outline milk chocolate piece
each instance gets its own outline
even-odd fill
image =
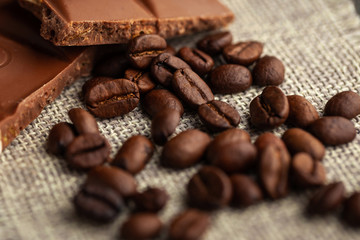
[[[39,34],[40,22],[33,16],[26,11],[20,8],[16,3],[0,0],[0,153],[19,133],[23,129],[35,119],[46,105],[50,103],[60,94],[64,87],[75,81],[78,77],[88,75],[91,69],[93,50],[89,48],[64,48],[56,47],[42,38]]]
[[[226,25],[233,20],[234,16],[232,12],[226,7],[216,0],[116,0],[43,0],[42,22],[41,35],[52,42],[56,45],[65,46],[76,46],[106,44],[117,43],[126,43],[130,39],[142,33],[151,34],[158,34],[165,38],[188,34],[201,31],[214,29],[222,27]],[[20,0],[23,2],[34,2],[34,0]]]

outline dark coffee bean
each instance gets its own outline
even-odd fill
[[[258,154],[259,157],[268,145],[274,145],[280,148],[286,149],[286,147],[284,143],[281,139],[270,132],[265,132],[258,137],[254,144],[257,150]]]
[[[176,55],[176,51],[174,47],[173,47],[168,44],[165,50],[164,49],[164,53],[168,53],[172,55]]]
[[[180,58],[184,60],[196,73],[202,76],[210,72],[214,65],[214,62],[212,58],[208,55],[200,50],[187,47],[184,47],[180,49],[178,54]]]
[[[278,146],[274,144],[270,144],[262,152],[259,159],[259,176],[263,186],[268,195],[273,199],[278,199],[286,196],[288,192],[288,175],[290,164],[290,156],[286,149]]]
[[[231,45],[227,46],[223,51],[223,55],[227,62],[230,63],[243,65],[247,66],[252,64],[253,63],[261,56],[263,49],[263,44],[259,42],[255,41],[248,41],[246,42],[241,42]]]
[[[319,117],[318,113],[313,105],[307,100],[303,97],[298,95],[294,95],[290,96],[287,96],[287,97],[289,104],[289,115],[287,121],[289,123],[297,127],[304,128],[319,118]]]
[[[154,142],[159,145],[164,145],[167,141],[168,137],[172,135],[175,131],[180,121],[180,114],[177,110],[166,108],[160,112],[153,118],[151,128],[151,135]]]
[[[245,131],[240,129],[230,129],[221,133],[215,137],[213,141],[209,144],[208,148],[210,149],[215,145],[222,143],[222,144],[235,143],[233,142],[238,143],[242,141],[245,141],[251,143],[250,135]]]
[[[321,162],[314,160],[309,154],[305,153],[298,153],[293,157],[292,162],[292,178],[294,184],[298,187],[303,188],[317,186],[325,184],[326,180],[326,172],[324,167]]]
[[[125,78],[137,84],[140,93],[143,94],[148,92],[156,87],[156,85],[152,80],[150,76],[150,73],[148,72],[143,71],[134,69],[127,69],[125,72],[124,78]]]
[[[201,160],[209,143],[210,143],[211,139],[209,135],[199,130],[195,129],[190,129],[192,130],[187,130],[179,134],[166,143],[163,149],[160,160],[162,165],[172,168],[181,169],[189,167],[195,164]]]
[[[137,213],[130,216],[123,224],[121,228],[121,239],[132,240],[144,240],[153,239],[159,236],[161,232],[163,225],[161,221],[157,215],[152,213]]]
[[[249,88],[252,83],[252,77],[250,71],[245,67],[239,65],[231,64],[226,64],[216,68],[212,71],[209,84],[214,93],[227,94],[237,93],[242,92]]]
[[[72,108],[68,113],[70,119],[73,123],[78,134],[95,133],[99,133],[99,131],[97,123],[94,117],[89,113],[85,110],[80,108]]]
[[[178,98],[173,94],[169,91],[165,89],[158,89],[150,91],[148,94],[145,95],[144,101],[142,101],[142,106],[143,104],[144,109],[150,116],[154,117],[160,112],[166,108],[169,109],[173,109],[178,111],[181,117],[183,115],[184,109],[182,104]]]
[[[157,212],[163,209],[168,201],[169,200],[169,196],[166,191],[158,188],[148,188],[148,189],[141,193],[139,193],[131,197],[131,200],[134,202],[136,211],[145,212]]]
[[[285,68],[283,64],[280,60],[275,57],[271,56],[263,56],[265,57],[260,58],[253,70],[253,78],[254,84],[261,86],[274,85],[280,85],[284,80],[285,72]]]
[[[230,178],[232,185],[233,192],[232,201],[232,205],[236,207],[246,207],[254,204],[262,200],[263,199],[263,195],[261,190],[257,183],[254,181],[249,177],[245,175],[238,174],[234,174]]]
[[[263,129],[268,128],[273,128],[278,126],[285,122],[288,116],[289,112],[289,106],[287,98],[283,92],[278,87],[274,86],[268,86],[263,90],[262,94],[253,99],[250,105],[250,118],[251,122],[255,127]]]
[[[351,91],[345,91],[337,94],[330,99],[327,103],[325,107],[324,114],[330,116],[341,116],[346,118],[349,119],[355,118],[356,116],[360,114],[360,98],[359,94],[356,93]]]
[[[307,209],[310,214],[325,214],[334,211],[340,207],[345,198],[345,188],[342,182],[336,182],[334,183],[333,183],[323,187],[316,192],[310,200]]]
[[[174,77],[172,81],[172,85],[173,89],[179,97],[187,103],[190,107],[195,108],[214,99],[214,96],[211,90],[205,82],[194,72],[190,69],[180,69],[175,72]]]
[[[154,78],[161,84],[167,87],[171,86],[172,78],[173,80],[173,75],[177,70],[186,68],[190,68],[190,66],[181,59],[168,53],[164,53],[157,56],[152,63],[151,68],[151,73]]]
[[[227,31],[228,32],[222,32],[209,35],[198,41],[197,46],[197,47],[203,51],[212,55],[220,54],[224,48],[232,43],[232,35],[231,33]]]
[[[67,146],[74,140],[75,136],[75,134],[73,128],[70,124],[65,122],[62,122],[55,125],[54,125],[49,134],[47,144],[47,149],[49,153],[56,155],[63,155],[66,151]]]
[[[201,239],[201,237],[206,231],[210,224],[210,217],[207,213],[194,209],[187,209],[173,219],[170,225],[168,240],[196,240]]]
[[[87,133],[89,134],[84,134],[77,137],[68,145],[66,152],[66,160],[72,167],[80,169],[86,169],[95,167],[109,161],[110,150],[110,146],[107,140],[98,133]]]
[[[105,118],[109,118],[123,115],[133,110],[138,104],[140,96],[138,88],[136,84],[126,79],[95,78],[93,78],[86,83],[83,87],[85,102],[87,107],[91,113],[98,117]]]
[[[199,172],[192,177],[189,182],[187,188],[189,200],[191,204],[199,208],[210,209],[214,209],[222,207],[228,204],[231,199],[232,193],[232,188],[230,180],[228,176],[220,169],[216,167],[210,166],[205,166],[200,169]]]
[[[344,203],[344,207],[342,216],[346,223],[354,227],[359,227],[360,225],[360,193],[358,192],[354,192]]]
[[[160,54],[163,53],[167,46],[166,40],[159,35],[149,34],[145,34],[136,37],[130,40],[128,47],[128,56],[131,63],[133,67],[140,69],[144,69],[150,66],[152,60]]]
[[[124,169],[130,173],[135,174],[141,171],[149,161],[153,154],[154,150],[154,146],[150,140],[144,136],[140,135],[135,135],[126,140],[121,147],[115,157],[112,163],[113,165]]]
[[[241,118],[237,110],[230,105],[224,102],[216,100],[210,102],[202,105],[198,109],[198,114],[200,118],[207,128],[215,132],[222,131],[229,128],[233,128],[237,126],[240,122]]]
[[[355,139],[356,135],[356,130],[353,123],[349,120],[345,118],[336,116],[323,117],[315,121],[309,125],[309,131],[325,145],[339,145],[348,143]]]
[[[124,72],[129,66],[130,64],[128,59],[125,54],[118,54],[116,55],[110,56],[106,56],[99,61],[98,62],[95,66],[93,70],[93,75],[96,76],[105,77],[118,78],[123,76]]]
[[[292,128],[290,129],[289,129],[283,134],[282,139],[286,145],[289,151],[293,156],[297,153],[304,152],[309,154],[313,159],[318,161],[322,160],[325,154],[325,148],[323,144],[316,138],[307,132],[299,128]]]

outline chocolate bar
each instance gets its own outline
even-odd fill
[[[65,86],[69,85],[81,76],[89,75],[92,65],[93,49],[76,47],[72,48],[63,48],[54,46],[42,38],[39,34],[40,24],[39,20],[26,11],[19,7],[17,3],[8,1],[0,0],[0,113],[0,152],[29,124],[37,117],[45,106],[53,101],[61,92]]]
[[[28,8],[36,9],[36,5],[42,4],[42,20],[41,35],[52,42],[56,45],[65,46],[75,46],[120,43],[127,43],[129,39],[142,33],[151,34],[158,34],[164,38],[168,38],[223,27],[232,21],[234,17],[233,13],[226,7],[216,0],[107,0],[23,0],[18,0],[25,5],[33,6]]]

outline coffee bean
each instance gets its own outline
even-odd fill
[[[184,47],[180,49],[178,54],[180,58],[184,60],[195,72],[201,76],[202,76],[210,72],[214,65],[214,61],[213,60],[210,56],[200,50],[187,47]]]
[[[210,166],[205,166],[200,169],[198,173],[193,176],[190,180],[187,187],[188,195],[191,205],[195,206],[199,208],[210,209],[214,209],[222,207],[228,204],[231,198],[232,194],[232,188],[230,180],[228,176],[220,169],[216,167]]]
[[[292,96],[287,96],[287,97],[289,104],[289,115],[287,121],[289,123],[297,127],[304,128],[319,118],[319,117],[318,113],[313,105],[307,100],[303,97],[298,95],[290,95]]]
[[[232,185],[233,192],[232,201],[232,205],[236,207],[247,207],[256,203],[262,200],[263,199],[263,195],[261,190],[257,183],[254,181],[249,177],[245,175],[238,174],[234,174],[230,178]]]
[[[72,167],[80,169],[88,169],[102,164],[109,161],[110,150],[110,146],[107,140],[98,133],[88,133],[76,137],[68,146],[66,152],[66,160]]]
[[[356,93],[351,91],[345,91],[337,94],[330,99],[327,103],[325,107],[324,114],[330,116],[341,116],[346,118],[349,119],[355,118],[356,116],[360,114],[360,98],[359,94]]]
[[[258,154],[259,157],[268,145],[275,145],[276,147],[286,149],[285,143],[278,137],[273,134],[274,133],[269,132],[265,132],[258,137],[254,144],[257,150]]]
[[[132,174],[135,174],[141,171],[149,161],[153,154],[154,150],[154,146],[149,139],[144,136],[140,135],[136,135],[129,138],[125,141],[113,160],[112,165],[122,168]]]
[[[196,108],[202,104],[206,103],[213,100],[214,98],[213,94],[207,84],[194,72],[190,69],[180,69],[175,72],[172,84],[173,89],[178,96],[192,108]]]
[[[249,88],[252,83],[252,77],[250,71],[245,67],[239,65],[231,64],[226,64],[220,66],[216,68],[212,71],[209,84],[214,93],[227,94],[237,93],[242,92]]]
[[[174,47],[173,47],[168,44],[165,50],[164,49],[164,53],[168,53],[172,55],[176,55],[176,51]]]
[[[278,58],[271,56],[265,56],[261,58],[260,58],[253,70],[253,78],[254,84],[261,86],[274,85],[280,85],[284,80],[285,72],[285,68],[283,64]]]
[[[181,169],[189,167],[195,164],[201,160],[209,143],[210,143],[211,139],[209,135],[199,130],[195,129],[190,129],[192,130],[187,130],[179,134],[166,143],[163,149],[160,159],[162,165],[168,167],[172,168]]]
[[[344,207],[342,216],[346,223],[354,227],[359,227],[360,225],[360,193],[358,192],[354,192],[344,203]]]
[[[223,55],[227,62],[230,63],[248,66],[255,62],[261,55],[263,50],[263,44],[259,42],[255,41],[248,41],[246,42],[241,42],[231,45],[227,46],[223,51]]]
[[[145,34],[136,37],[129,41],[128,48],[128,56],[131,63],[133,67],[140,69],[145,69],[150,66],[152,60],[160,54],[163,53],[167,46],[166,40],[159,35],[151,34]]]
[[[166,191],[158,188],[148,188],[148,189],[141,193],[139,193],[131,197],[131,200],[134,202],[136,211],[143,212],[157,212],[163,209],[169,199],[169,196]]]
[[[241,118],[237,110],[230,105],[224,102],[216,100],[201,105],[198,109],[198,114],[201,120],[205,125],[209,129],[215,132],[222,131],[229,128],[233,128],[237,126],[240,122]]]
[[[203,38],[197,43],[197,47],[203,51],[212,55],[220,54],[224,48],[232,43],[232,35],[230,32],[226,31],[227,32],[222,32],[209,35]]]
[[[333,183],[323,187],[316,192],[310,200],[307,209],[310,214],[325,214],[334,211],[340,207],[345,198],[345,188],[342,182],[336,182],[334,183]]]
[[[142,106],[143,104],[144,109],[150,116],[154,117],[160,112],[166,108],[167,109],[173,109],[178,111],[181,117],[183,115],[184,109],[182,104],[178,98],[173,94],[169,91],[165,89],[158,89],[150,91],[148,94],[145,95],[144,101],[142,101]]]
[[[339,145],[348,143],[355,139],[356,135],[356,130],[353,123],[349,120],[345,118],[336,116],[329,116],[318,119],[309,125],[309,131],[325,145]]]
[[[126,79],[95,78],[93,78],[86,83],[83,87],[84,95],[85,102],[87,107],[91,113],[98,117],[105,118],[109,118],[123,115],[133,110],[138,104],[140,96],[138,88],[136,84]]]
[[[294,184],[298,187],[303,188],[317,186],[325,184],[326,180],[326,172],[324,167],[321,162],[315,160],[307,153],[297,153],[292,160],[292,180]]]
[[[290,129],[289,129],[283,134],[282,139],[286,145],[289,151],[293,156],[297,153],[304,152],[308,153],[313,159],[318,161],[322,160],[325,154],[325,148],[323,144],[316,138],[307,132],[299,128],[292,128]]]
[[[151,128],[151,135],[154,142],[159,145],[164,145],[167,141],[168,137],[172,135],[175,131],[180,121],[180,115],[178,111],[173,109],[166,108],[160,112],[153,118]]]
[[[154,78],[155,79],[161,84],[166,87],[167,87],[171,86],[172,78],[173,80],[173,75],[177,70],[186,68],[190,68],[190,66],[181,59],[168,53],[164,53],[159,55],[153,60],[151,67],[151,73]]]
[[[130,216],[123,224],[121,228],[121,239],[132,240],[144,240],[153,239],[159,236],[161,232],[163,225],[161,221],[157,215],[152,213],[137,213]]]
[[[156,87],[156,85],[152,80],[150,76],[150,73],[148,72],[143,71],[134,69],[127,69],[125,72],[125,76],[123,77],[137,84],[140,93],[143,94],[148,92]]]
[[[103,77],[118,78],[123,76],[124,72],[129,66],[130,64],[128,59],[125,54],[118,54],[110,56],[106,56],[99,61],[98,62],[95,66],[93,70],[93,75],[96,76]]]
[[[56,155],[63,155],[66,151],[67,146],[74,140],[75,136],[74,129],[73,131],[73,126],[68,123],[64,122],[62,122],[55,125],[54,125],[49,134],[47,142],[47,149],[49,153]]]
[[[94,117],[89,113],[85,110],[80,108],[72,108],[68,113],[70,119],[73,123],[78,134],[95,133],[99,133],[99,131],[97,123]]]
[[[253,99],[250,105],[250,118],[251,122],[255,127],[263,129],[266,128],[273,128],[278,126],[285,122],[288,116],[289,112],[289,106],[287,98],[283,92],[278,87],[274,86],[268,86],[263,90],[262,94]]]
[[[208,148],[209,150],[213,148],[213,146],[214,146],[221,143],[223,144],[234,143],[238,143],[244,141],[251,143],[250,135],[245,131],[240,129],[229,129],[217,135],[214,139],[209,145]]]

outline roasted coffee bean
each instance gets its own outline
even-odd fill
[[[233,142],[238,143],[242,141],[245,141],[251,143],[250,135],[245,131],[240,129],[237,129],[233,128],[235,129],[230,129],[223,132],[216,136],[213,141],[209,144],[208,149],[210,149],[215,145],[222,143],[222,144],[235,143]]]
[[[232,43],[232,35],[230,32],[226,31],[227,32],[214,33],[216,34],[209,35],[198,41],[197,46],[197,47],[203,51],[212,55],[220,54],[224,48]]]
[[[287,98],[283,92],[278,87],[274,86],[268,86],[263,90],[262,94],[253,99],[250,105],[250,118],[251,122],[255,127],[263,129],[268,128],[273,128],[278,126],[285,122],[288,116],[289,112],[289,106]]]
[[[135,174],[141,171],[149,161],[153,154],[154,150],[154,146],[150,140],[144,136],[140,135],[135,135],[126,140],[121,147],[115,157],[112,163],[113,165],[124,169],[130,173]]]
[[[160,54],[163,53],[167,46],[166,40],[159,35],[151,34],[143,34],[145,35],[140,35],[134,38],[129,42],[128,47],[128,56],[131,63],[133,67],[140,69],[145,69],[150,66],[152,60]]]
[[[316,138],[307,132],[299,128],[293,128],[289,129],[283,134],[282,139],[286,145],[289,151],[293,156],[297,153],[304,152],[308,153],[314,160],[318,160],[318,161],[322,160],[325,154],[325,148],[323,144]]]
[[[168,108],[166,108],[160,112],[153,118],[151,126],[151,135],[154,142],[159,145],[164,145],[167,141],[168,137],[172,135],[175,131],[180,121],[180,113],[176,110]]]
[[[140,96],[138,88],[136,84],[126,79],[95,78],[93,78],[86,83],[83,87],[85,102],[87,107],[91,113],[98,117],[105,118],[109,118],[123,115],[133,110],[138,104]]]
[[[141,193],[139,193],[131,197],[131,200],[134,202],[135,206],[135,210],[141,212],[157,212],[163,209],[168,201],[169,200],[169,196],[165,190],[157,188],[148,188],[148,189]]]
[[[334,183],[333,183],[323,187],[316,192],[310,200],[307,209],[310,214],[325,214],[334,211],[340,207],[345,198],[345,188],[342,182],[336,182]]]
[[[47,144],[47,148],[48,152],[53,154],[56,155],[63,155],[66,151],[67,146],[74,140],[75,136],[74,129],[73,131],[73,126],[68,123],[64,122],[62,122],[55,125],[54,125],[49,134]]]
[[[280,148],[286,149],[286,145],[285,144],[281,139],[270,132],[265,132],[258,137],[254,144],[257,150],[257,152],[259,157],[268,145],[274,145]]]
[[[297,127],[304,128],[319,118],[319,115],[314,106],[307,100],[303,97],[298,95],[290,95],[292,96],[287,96],[287,97],[289,104],[289,115],[287,121],[289,123]]]
[[[246,42],[241,42],[231,45],[227,46],[223,51],[223,55],[227,62],[230,63],[248,66],[255,62],[258,58],[259,59],[262,53],[263,49],[263,44],[259,42],[255,41],[248,41]]]
[[[278,58],[271,56],[265,56],[261,58],[260,58],[256,65],[255,66],[252,73],[253,74],[253,78],[254,84],[261,86],[274,85],[280,85],[284,80],[285,72],[285,68],[283,64]]]
[[[210,56],[200,50],[187,47],[184,47],[180,49],[178,54],[180,58],[184,60],[195,72],[201,76],[202,76],[210,72],[214,65],[214,61],[213,60]]]
[[[201,237],[206,231],[210,224],[210,216],[205,212],[195,209],[187,209],[173,219],[170,225],[168,240],[196,240],[201,239]]]
[[[211,101],[211,102],[203,104],[198,108],[198,114],[201,120],[205,125],[209,129],[215,132],[222,131],[226,129],[233,128],[237,126],[240,122],[241,118],[237,110],[230,105],[224,102],[216,100]]]
[[[286,196],[288,192],[288,175],[290,164],[290,156],[286,149],[273,144],[266,147],[261,154],[259,160],[259,176],[263,186],[265,190],[272,199],[278,199]]]
[[[119,78],[123,76],[125,70],[129,67],[130,63],[126,55],[124,54],[119,54],[111,56],[106,56],[98,62],[95,66],[93,70],[93,75],[96,76],[102,77]]]
[[[342,216],[346,223],[354,227],[359,227],[360,225],[360,193],[358,192],[354,192],[344,203],[344,207]]]
[[[205,82],[194,72],[190,69],[181,69],[174,72],[174,77],[172,81],[172,85],[173,89],[179,97],[191,107],[196,108],[202,104],[206,103],[213,100],[214,96],[211,90]]]
[[[155,117],[158,113],[165,109],[173,109],[178,111],[181,117],[184,112],[184,109],[182,104],[178,98],[173,94],[169,91],[165,89],[156,89],[149,92],[149,93],[145,95],[144,101],[142,101],[142,106],[143,104],[144,109],[151,117]]]
[[[97,123],[94,117],[89,113],[85,110],[80,108],[73,108],[75,109],[71,109],[68,113],[70,119],[73,123],[78,134],[95,133],[99,133],[99,131]]]
[[[351,91],[345,91],[337,94],[330,99],[325,106],[324,114],[330,116],[341,116],[346,118],[349,119],[355,118],[356,116],[360,114],[360,98],[359,94],[356,93]]]
[[[307,153],[298,153],[293,157],[292,162],[292,180],[294,184],[298,187],[303,188],[317,186],[325,184],[326,180],[326,172],[324,167],[321,162],[315,160]]]
[[[173,80],[173,75],[177,70],[186,68],[190,68],[190,66],[181,59],[168,53],[164,53],[159,55],[153,60],[151,67],[151,73],[154,78],[161,84],[167,87],[171,86],[172,78]]]
[[[242,92],[249,88],[252,83],[252,77],[250,71],[245,67],[239,65],[231,64],[226,64],[220,66],[216,68],[212,71],[209,84],[214,93],[227,94],[237,93]]]
[[[236,207],[246,207],[254,204],[262,200],[263,199],[263,195],[261,190],[257,183],[249,177],[245,175],[237,174],[230,176],[230,180],[232,184],[233,193],[232,200],[232,205]]]
[[[163,149],[160,160],[162,165],[172,168],[181,169],[189,167],[195,164],[201,160],[209,143],[210,143],[211,139],[209,135],[199,130],[195,129],[190,129],[192,130],[187,130],[179,134],[166,143]]]
[[[228,204],[231,199],[232,195],[232,188],[230,180],[228,176],[220,169],[216,167],[210,166],[205,166],[200,169],[199,172],[192,177],[189,182],[187,188],[190,204],[199,208],[208,209],[214,209],[222,207]]]
[[[173,47],[168,44],[165,50],[164,49],[164,53],[168,53],[172,55],[176,55],[176,51],[174,47]]]
[[[152,213],[137,213],[132,215],[123,223],[120,234],[122,239],[131,240],[144,240],[153,239],[159,236],[161,232],[163,225],[161,221],[157,215]]]
[[[351,142],[356,136],[356,130],[353,123],[349,120],[345,118],[336,116],[329,116],[318,119],[309,125],[309,131],[325,145],[339,145]]]
[[[148,72],[143,71],[134,69],[127,69],[125,72],[124,78],[125,78],[137,84],[140,93],[143,94],[148,92],[156,87],[156,85],[152,80],[150,76],[150,73]]]
[[[87,169],[95,167],[109,161],[110,150],[110,146],[107,140],[98,133],[88,133],[76,137],[68,146],[66,152],[66,160],[72,167],[80,169]]]

